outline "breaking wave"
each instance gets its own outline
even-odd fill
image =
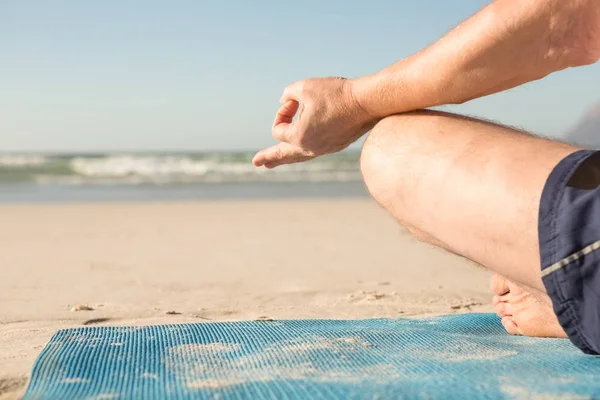
[[[205,153],[203,154],[131,154],[15,155],[0,155],[0,184],[25,182],[44,184],[63,184],[74,185],[97,184],[153,184],[160,185],[171,184],[256,182],[272,181],[277,182],[311,181],[324,182],[330,181],[343,182],[360,180],[358,161],[358,153],[343,153],[319,158],[310,162],[284,166],[271,170],[255,168],[251,163],[253,153]]]

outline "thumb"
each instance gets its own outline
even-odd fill
[[[315,155],[311,152],[295,146],[285,143],[282,143],[262,150],[257,153],[251,162],[257,167],[264,166],[270,169],[281,165],[307,161],[315,157]]]

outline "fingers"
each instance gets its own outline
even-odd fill
[[[281,106],[277,113],[272,129],[272,134],[275,139],[280,141],[294,144],[293,141],[294,136],[293,131],[295,128],[293,121],[294,117],[298,111],[302,102],[302,93],[304,89],[305,81],[299,81],[285,87],[283,94],[280,99]],[[304,104],[299,114],[297,124],[299,121],[304,109]]]
[[[260,151],[255,156],[253,160],[253,164],[258,167],[263,166],[270,169],[282,165],[306,161],[315,157],[314,153],[303,149],[290,143],[294,137],[293,133],[295,126],[293,120],[300,107],[302,93],[305,81],[298,81],[286,87],[283,94],[280,99],[281,106],[277,112],[273,123],[272,132],[274,138],[282,143]],[[303,114],[301,109],[300,114]]]
[[[282,105],[277,112],[275,119],[273,123],[272,131],[273,137],[277,140],[284,142],[289,141],[290,133],[293,125],[293,119],[299,108],[300,103],[294,100],[289,100]]]
[[[280,99],[280,102],[282,105],[291,100],[298,102],[302,101],[301,97],[305,82],[306,81],[298,81],[287,86],[284,90],[284,92]]]
[[[282,143],[260,151],[255,156],[253,160],[253,164],[258,167],[263,166],[270,169],[281,165],[307,161],[315,157],[312,153],[286,143]]]
[[[289,100],[282,105],[277,112],[273,125],[273,127],[283,123],[288,124],[292,123],[294,117],[298,110],[300,103],[294,100]]]
[[[302,152],[298,152],[289,156],[279,160],[271,162],[265,164],[265,168],[272,169],[282,165],[304,162],[311,160],[315,158],[315,156],[306,154]]]

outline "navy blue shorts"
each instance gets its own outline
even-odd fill
[[[541,199],[539,217],[539,237],[542,268],[542,278],[547,291],[552,300],[554,310],[561,325],[572,342],[586,354],[600,354],[600,152],[589,150],[581,150],[570,155],[561,161],[551,173],[545,185]]]

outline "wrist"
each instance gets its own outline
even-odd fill
[[[378,93],[380,90],[378,74],[374,74],[363,77],[348,80],[348,88],[355,104],[364,114],[375,120],[391,115],[384,112],[378,99],[380,96]]]
[[[432,95],[431,91],[426,89],[432,85],[428,78],[424,75],[417,66],[414,58],[410,57],[394,65],[374,74],[352,80],[351,84],[353,95],[362,110],[378,120],[399,113],[412,111],[434,105],[427,102],[431,100]]]

